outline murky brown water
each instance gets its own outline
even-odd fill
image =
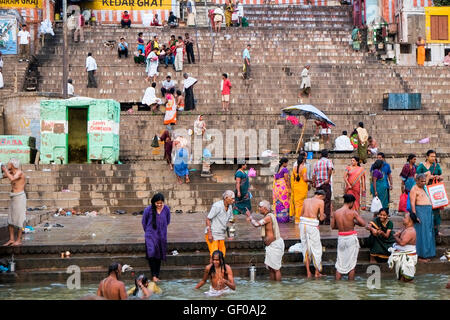
[[[450,274],[442,275],[418,275],[413,283],[404,283],[396,281],[394,275],[382,275],[381,289],[368,289],[367,284],[367,278],[357,277],[354,282],[342,281],[337,283],[331,275],[319,280],[310,280],[303,278],[286,278],[280,283],[271,282],[267,280],[258,280],[252,283],[248,279],[236,278],[237,291],[219,297],[209,298],[204,294],[209,288],[208,283],[199,290],[194,290],[197,280],[189,279],[163,281],[159,284],[163,292],[159,295],[153,295],[150,299],[177,300],[198,300],[202,299],[265,300],[279,299],[284,300],[375,300],[383,299],[404,300],[450,300],[450,289],[445,289],[445,285],[450,279]],[[0,284],[0,300],[33,299],[59,300],[76,299],[89,294],[96,294],[98,283],[81,284],[81,289],[69,290],[64,283],[35,283],[33,284]],[[126,283],[127,289],[131,287],[133,283]]]

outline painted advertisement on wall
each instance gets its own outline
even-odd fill
[[[42,8],[42,0],[0,0],[0,8],[22,8],[20,9],[29,8]]]
[[[4,17],[0,16],[0,50],[3,55],[17,54],[17,26],[15,18],[8,17]]]
[[[370,25],[374,23],[380,22],[380,8],[379,1],[377,0],[366,0],[366,13],[367,25]]]
[[[126,11],[139,10],[171,10],[173,0],[93,0],[92,2],[88,2],[85,7],[95,10],[116,10],[121,11],[128,10]]]

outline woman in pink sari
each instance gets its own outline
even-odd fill
[[[365,188],[365,172],[364,168],[360,167],[359,161],[358,157],[354,156],[351,160],[351,165],[347,167],[345,172],[344,179],[346,184],[345,191],[346,194],[352,194],[356,200],[353,209],[360,211],[360,199],[361,195],[365,196],[366,189]]]

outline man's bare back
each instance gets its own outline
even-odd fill
[[[332,229],[337,229],[341,232],[345,232],[354,231],[355,225],[365,226],[366,222],[360,217],[357,211],[348,208],[344,205],[345,206],[334,212],[333,216],[332,214],[331,225]]]
[[[127,299],[127,296],[124,283],[110,276],[100,282],[99,287],[97,293],[98,296],[104,297],[109,300],[123,300]]]
[[[304,200],[302,211],[304,211],[303,212],[301,216],[308,218],[324,220],[325,219],[324,210],[324,200],[320,199],[316,197],[315,197]]]

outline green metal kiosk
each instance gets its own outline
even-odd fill
[[[44,164],[54,163],[58,164],[77,163],[89,163],[96,162],[112,164],[118,162],[119,158],[120,105],[117,101],[109,99],[94,99],[82,97],[77,97],[64,100],[49,100],[41,101],[40,106],[41,137],[40,162]]]

